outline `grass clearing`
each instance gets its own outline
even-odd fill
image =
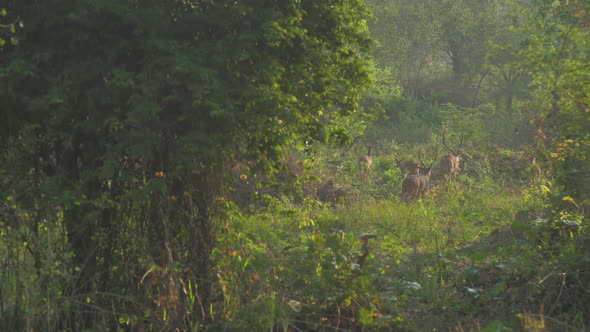
[[[271,324],[281,321],[285,328],[329,330],[335,326],[351,328],[355,326],[377,330],[395,329],[413,331],[434,330],[507,330],[520,328],[526,323],[515,315],[513,302],[520,302],[521,288],[509,290],[520,281],[518,275],[523,273],[522,258],[537,259],[523,231],[514,226],[519,211],[533,209],[535,201],[530,199],[526,188],[476,190],[461,183],[444,189],[439,187],[424,199],[412,204],[401,203],[397,197],[377,199],[368,195],[350,204],[336,206],[312,204],[298,206],[280,202],[266,210],[236,219],[231,232],[239,238],[244,274],[253,274],[260,277],[238,278],[234,280],[247,280],[242,288],[250,290],[258,286],[258,294],[240,293],[242,299],[258,309],[262,298],[284,304]],[[376,235],[368,241],[361,240],[364,234]],[[249,309],[237,316],[248,315]]]

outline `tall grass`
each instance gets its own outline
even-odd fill
[[[224,294],[225,298],[239,297],[242,304],[229,314],[226,324],[245,327],[261,306],[276,319],[269,319],[265,328],[292,330],[332,330],[336,328],[352,329],[357,326],[379,330],[442,327],[468,326],[477,320],[486,321],[472,305],[491,290],[478,288],[471,278],[483,278],[478,270],[495,264],[493,248],[482,249],[493,236],[509,230],[518,212],[530,205],[523,192],[498,187],[493,190],[477,190],[458,182],[454,187],[439,186],[424,199],[412,204],[401,203],[396,195],[384,198],[364,194],[358,200],[334,207],[310,202],[302,206],[292,205],[283,200],[277,200],[267,208],[251,215],[234,218],[228,238],[220,239],[225,244],[232,244],[237,252],[231,257],[219,256],[220,270],[242,271],[231,280],[242,285]],[[362,238],[364,234],[376,235],[364,247]],[[365,265],[359,266],[359,259],[369,249]],[[506,316],[510,324],[515,324],[507,312],[497,312]],[[283,309],[271,309],[278,305]],[[422,319],[428,313],[428,321]],[[250,328],[262,328],[259,324]],[[372,186],[375,182],[361,185]]]

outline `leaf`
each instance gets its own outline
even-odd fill
[[[566,201],[571,203],[576,206],[578,206],[578,205],[574,199],[570,196],[564,196],[562,199],[562,201]]]

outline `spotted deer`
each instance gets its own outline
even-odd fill
[[[450,183],[459,171],[461,159],[463,155],[462,145],[464,136],[462,132],[461,135],[460,142],[458,147],[456,150],[452,149],[446,144],[445,139],[445,135],[443,132],[442,137],[442,144],[449,150],[449,154],[445,155],[441,160],[441,170],[444,176],[445,182]]]
[[[358,166],[360,173],[360,178],[364,180],[366,180],[368,176],[372,163],[372,146],[367,146],[367,154],[360,157],[359,156],[358,162]]]
[[[435,155],[431,163],[427,166],[423,161],[421,156],[419,153],[419,159],[421,164],[420,169],[420,174],[406,176],[402,183],[401,200],[407,203],[416,201],[420,198],[424,197],[430,186],[430,180],[432,172],[432,168],[437,159],[438,155],[438,151],[436,151]]]

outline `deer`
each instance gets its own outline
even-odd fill
[[[404,160],[403,158],[399,159],[398,158],[394,158],[399,168],[403,178],[407,177],[409,175],[419,175],[420,173],[420,165],[414,161],[410,160]]]
[[[461,159],[463,155],[462,147],[464,135],[462,131],[459,146],[456,150],[451,149],[445,142],[445,135],[443,131],[442,138],[442,144],[449,150],[449,154],[445,155],[441,160],[441,169],[444,176],[445,182],[450,183],[459,171],[460,163]]]
[[[421,174],[409,175],[404,178],[402,185],[401,200],[407,203],[416,201],[420,198],[424,197],[430,186],[430,180],[432,173],[432,168],[437,159],[438,155],[438,149],[431,163],[427,166],[423,161],[421,156],[419,153],[419,159],[421,164],[420,169]]]
[[[366,179],[369,173],[372,163],[372,146],[367,146],[367,154],[360,157],[359,157],[358,161],[358,165],[360,172],[360,178],[362,179]]]
[[[533,171],[533,183],[535,184],[539,183],[542,178],[543,174],[543,172],[541,168],[536,159],[536,157],[532,157],[531,162],[531,167]]]

